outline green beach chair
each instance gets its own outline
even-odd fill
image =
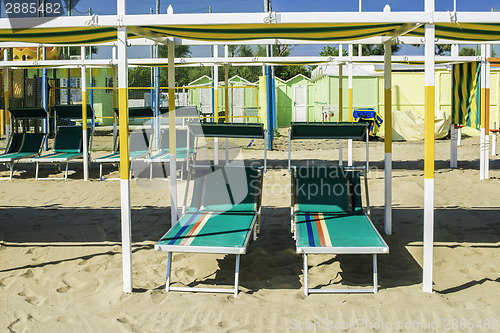
[[[364,168],[352,169],[340,167],[307,166],[307,167],[292,167],[292,228],[296,242],[297,253],[303,254],[304,262],[304,289],[306,296],[310,293],[339,293],[370,292],[377,293],[378,289],[377,272],[377,254],[388,254],[389,248],[373,224],[369,217],[368,185]],[[308,287],[308,265],[307,260],[309,254],[373,254],[373,289],[316,289]],[[366,196],[367,213],[363,210],[361,176],[365,178],[364,184]]]
[[[129,135],[129,164],[134,160],[145,158],[149,154],[150,150],[150,144],[152,141],[152,134],[150,130],[140,129],[142,130],[136,130]],[[111,164],[119,166],[120,162],[120,152],[119,145],[117,151],[111,154],[106,155],[102,157],[94,159],[93,162],[99,164],[100,171],[99,180],[101,181],[106,179],[102,177],[103,171],[103,164]],[[110,180],[116,180],[120,178],[106,178]],[[130,168],[130,174],[133,172]]]
[[[240,256],[246,253],[251,237],[256,238],[259,230],[259,220],[261,203],[262,181],[263,173],[261,168],[255,168],[239,166],[194,166],[195,177],[191,204],[187,211],[179,220],[160,240],[155,246],[156,250],[168,252],[166,291],[189,291],[233,293],[235,297],[238,293]],[[234,289],[211,288],[173,287],[170,280],[171,274],[172,256],[173,252],[202,253],[236,255],[235,278]],[[189,190],[187,185],[185,194]]]
[[[189,130],[185,129],[176,129],[176,163],[181,163],[181,179],[184,179],[184,170],[189,172],[190,162],[195,157],[194,140],[194,136],[190,134]],[[153,179],[153,164],[159,164],[163,166],[165,163],[170,164],[169,133],[168,129],[161,132],[160,149],[145,159],[145,162],[149,164],[150,170],[150,179]],[[163,169],[164,177],[166,174],[165,169]]]
[[[78,126],[60,126],[57,131],[53,148],[53,152],[48,154],[33,158],[29,161],[36,163],[36,180],[51,179],[62,179],[67,180],[69,161],[82,158],[83,152],[82,127]],[[56,164],[58,165],[65,164],[65,176],[62,178],[38,178],[39,166],[41,164]],[[87,131],[87,140],[89,147],[88,151],[90,155],[92,137],[91,131]]]
[[[46,137],[44,133],[13,133],[10,137],[8,146],[3,154],[0,154],[0,163],[8,165],[10,172],[10,176],[1,178],[0,179],[7,179],[12,180],[15,164],[24,159],[39,156],[42,148],[43,143]]]

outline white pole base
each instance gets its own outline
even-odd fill
[[[122,254],[123,276],[123,292],[129,293],[132,292],[132,276],[131,245],[131,218],[130,195],[130,179],[120,180],[121,198],[121,218],[122,240]]]
[[[384,230],[387,235],[392,235],[392,153],[385,153],[384,171],[385,187],[385,195],[384,218]]]
[[[433,250],[434,228],[434,178],[424,178],[424,223],[423,246],[423,291],[430,293],[433,291]]]

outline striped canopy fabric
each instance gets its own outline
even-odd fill
[[[500,23],[438,23],[434,25],[436,29],[435,38],[454,40],[481,41],[496,41],[500,40]],[[414,36],[425,37],[425,25],[414,30],[407,34],[409,36]]]
[[[142,26],[141,28],[157,34],[179,38],[210,41],[231,41],[252,40],[270,38],[278,38],[308,40],[314,41],[319,40],[340,41],[360,39],[364,38],[387,35],[403,24],[395,23],[367,23],[359,24],[337,23],[308,23],[300,24],[285,23],[281,24],[243,24],[237,25],[233,24],[207,25],[186,25],[164,26]]]
[[[128,38],[142,37],[145,33],[152,36],[156,35],[203,41],[238,41],[264,39],[291,39],[315,41],[348,41],[380,36],[387,36],[404,26],[404,22],[397,23],[320,23],[234,24],[186,25],[145,26],[129,26]],[[51,44],[66,44],[70,45],[87,44],[94,44],[117,41],[117,27],[109,26],[92,27],[36,28],[18,30],[8,29],[0,29],[0,42],[25,42]],[[482,41],[495,41],[500,40],[500,23],[437,23],[436,28],[436,38],[455,40]],[[411,31],[406,35],[423,37],[425,32],[424,26]]]
[[[480,87],[481,69],[481,62],[468,62],[470,63],[454,64],[452,68],[452,73],[453,77],[452,82],[452,123],[459,125],[465,125],[479,130],[480,126],[481,86]]]

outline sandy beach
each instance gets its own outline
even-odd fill
[[[434,294],[422,293],[423,162],[424,150],[423,142],[398,142],[393,144],[393,236],[383,234],[384,175],[383,142],[371,142],[369,185],[373,222],[390,247],[390,254],[379,256],[379,294],[303,295],[302,257],[295,250],[295,243],[290,232],[290,197],[287,191],[290,177],[286,170],[287,149],[286,135],[276,140],[276,150],[268,153],[270,170],[265,174],[261,233],[241,260],[240,295],[164,292],[167,254],[153,250],[154,244],[170,228],[170,196],[166,181],[133,178],[131,186],[133,253],[133,294],[122,293],[121,231],[120,226],[120,185],[118,181],[98,181],[99,166],[91,165],[89,182],[82,181],[81,163],[67,180],[34,181],[34,165],[22,162],[19,168],[27,171],[16,174],[14,180],[0,182],[0,332],[278,332],[287,331],[380,332],[500,332],[500,156],[491,157],[489,180],[479,181],[479,138],[466,138],[459,150],[458,169],[449,169],[449,140],[436,140]],[[367,255],[314,255],[309,260],[309,286],[367,286],[371,284],[371,257]],[[201,286],[230,286],[233,282],[234,256],[189,254],[174,254],[173,279],[178,285]],[[310,159],[319,164],[338,160],[337,142],[324,140],[294,142],[292,158],[298,164]],[[262,143],[257,142],[249,149],[242,149],[240,153],[245,160],[262,160]],[[354,142],[354,161],[364,163],[365,144]],[[103,154],[110,137],[96,139],[94,158]],[[55,166],[42,169],[43,175],[58,176]],[[116,167],[105,167],[106,176],[117,177]],[[1,176],[8,176],[8,171],[2,166]],[[183,193],[183,182],[179,182],[179,194]],[[235,142],[246,146],[248,139]]]

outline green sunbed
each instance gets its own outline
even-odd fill
[[[194,145],[194,137],[187,129],[176,129],[176,163],[181,163],[181,179],[184,179],[184,169],[189,173],[190,161],[194,159],[195,154]],[[160,146],[158,150],[145,159],[145,162],[150,164],[150,179],[153,179],[153,164],[161,164],[163,168],[165,163],[170,164],[169,133],[168,129],[161,132]],[[164,169],[164,176],[166,173]]]
[[[261,199],[262,179],[262,168],[231,166],[196,166],[192,200],[190,207],[180,219],[160,240],[155,246],[155,250],[168,251],[166,287],[167,292],[171,290],[178,291],[192,291],[232,293],[236,296],[238,292],[238,280],[240,256],[246,253],[252,233],[255,239],[258,232]],[[230,254],[236,255],[235,279],[234,288],[229,289],[215,288],[199,288],[177,287],[171,286],[171,274],[172,254],[175,252]],[[186,193],[190,189],[186,187]]]
[[[36,180],[45,179],[62,179],[67,180],[69,161],[83,157],[83,153],[82,126],[60,126],[56,134],[53,151],[54,152],[34,158],[29,161],[36,163]],[[66,164],[64,178],[38,178],[39,164]],[[87,143],[91,146],[91,130],[87,134]],[[88,149],[89,153],[90,149]]]
[[[129,160],[130,164],[133,160],[135,160],[146,157],[149,153],[150,149],[151,137],[151,132],[143,129],[144,130],[137,130],[129,134]],[[103,171],[103,164],[115,164],[119,165],[120,161],[120,152],[118,148],[118,151],[93,160],[94,163],[98,163],[100,168],[100,173],[99,177],[100,181],[104,180],[102,175]]]
[[[267,131],[262,124],[256,123],[247,124],[237,123],[203,123],[193,122],[187,125],[195,137],[212,137],[216,138],[221,137],[228,139],[229,138],[239,138],[260,139],[264,139],[264,160],[263,162],[264,172],[267,172],[267,149],[268,141]],[[226,144],[226,164],[229,163],[228,159],[227,146]]]
[[[293,167],[292,172],[292,230],[295,236],[297,252],[304,255],[304,286],[305,294],[314,293],[337,293],[370,292],[377,293],[378,289],[377,280],[377,254],[388,253],[389,248],[363,209],[362,200],[362,189],[360,177],[363,173],[365,180],[364,184],[366,195],[367,207],[369,207],[366,173],[364,169],[351,169],[339,167]],[[373,289],[316,289],[308,287],[308,267],[307,260],[309,254],[373,254]]]
[[[368,148],[368,134],[369,122],[292,122],[289,132],[288,145],[288,170],[290,173],[291,165],[291,144],[292,140],[301,139],[334,139],[341,140],[346,139],[362,141],[362,140],[366,140],[366,169],[368,170],[369,151]],[[339,150],[341,152],[340,147]]]
[[[45,137],[45,133],[11,133],[9,144],[4,154],[0,154],[0,163],[9,165],[10,173],[9,179],[11,180],[13,176],[14,171],[14,167],[17,162],[22,159],[31,158],[40,155],[41,150]],[[6,179],[8,178],[0,178],[1,179]]]

